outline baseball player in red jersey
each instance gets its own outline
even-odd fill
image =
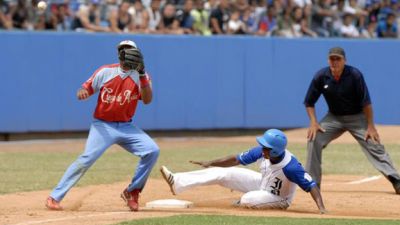
[[[139,206],[138,202],[139,194],[144,187],[150,173],[157,160],[159,153],[159,148],[155,142],[142,130],[133,124],[132,119],[139,100],[142,100],[144,104],[149,104],[152,99],[152,89],[149,75],[145,72],[144,67],[143,56],[133,41],[127,40],[119,43],[118,48],[119,63],[103,66],[96,70],[92,76],[87,80],[77,92],[77,96],[80,101],[88,98],[99,91],[97,105],[94,114],[94,120],[91,125],[85,149],[75,162],[70,165],[57,185],[46,200],[46,208],[53,210],[62,210],[60,203],[67,193],[79,180],[90,167],[105,151],[109,147],[113,144],[118,144],[130,153],[140,157],[140,160],[135,173],[131,182],[122,193],[121,196],[131,211],[138,211]]]

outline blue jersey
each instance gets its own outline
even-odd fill
[[[292,201],[297,185],[307,192],[309,192],[316,184],[308,173],[304,169],[299,161],[287,150],[285,150],[285,155],[281,162],[272,165],[271,162],[263,157],[262,147],[259,146],[237,155],[238,160],[242,165],[246,165],[259,161],[260,171],[262,175],[262,179],[260,187],[260,190],[265,190],[287,199],[290,203]]]

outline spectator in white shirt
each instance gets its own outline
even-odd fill
[[[354,24],[354,18],[353,14],[346,13],[343,17],[343,23],[340,29],[341,36],[347,38],[359,38],[360,34],[358,30]]]

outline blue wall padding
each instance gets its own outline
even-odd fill
[[[308,126],[308,120],[303,103],[304,95],[315,72],[327,64],[327,52],[330,47],[340,45],[346,50],[348,63],[357,67],[363,72],[371,94],[375,115],[375,122],[383,124],[400,124],[400,104],[398,88],[400,81],[400,41],[396,40],[297,39],[282,39],[272,38],[219,36],[215,37],[99,34],[66,33],[0,32],[0,44],[1,86],[0,132],[67,131],[75,131],[88,129],[97,99],[97,95],[86,101],[77,101],[76,92],[80,86],[99,66],[117,62],[116,44],[121,40],[130,39],[134,40],[142,50],[145,57],[146,66],[153,79],[154,99],[150,105],[139,105],[134,121],[144,129],[162,130],[171,129],[265,128],[272,127],[286,128]],[[319,119],[326,112],[327,108],[322,96],[317,105]]]

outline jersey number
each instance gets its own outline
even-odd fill
[[[272,188],[271,193],[275,195],[280,196],[280,190],[282,186],[282,180],[277,177],[275,177],[275,181],[274,181],[272,186],[269,186]]]

